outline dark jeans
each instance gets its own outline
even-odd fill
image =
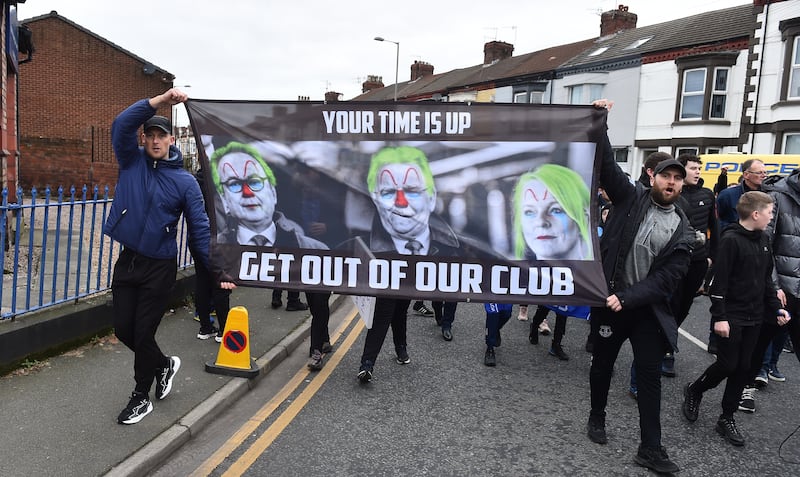
[[[501,310],[500,312],[494,313],[486,312],[485,331],[485,341],[488,348],[495,348],[500,329],[508,322],[511,316],[512,310]]]
[[[657,448],[661,445],[661,426],[660,419],[661,397],[661,376],[660,369],[663,356],[670,347],[657,320],[643,307],[616,313],[606,310],[593,312],[590,322],[592,334],[594,338],[593,357],[590,372],[591,404],[591,416],[604,417],[614,364],[623,343],[629,339],[632,346],[638,383],[638,404],[641,441],[642,447]]]
[[[729,338],[717,337],[718,349],[717,358],[692,385],[692,389],[696,392],[702,393],[719,385],[723,380],[727,378],[722,400],[722,414],[730,418],[737,409],[741,396],[742,391],[747,383],[751,381],[750,377],[750,369],[754,351],[760,332],[761,325],[749,326],[743,326],[731,325]],[[758,358],[759,367],[762,359]],[[763,357],[763,350],[760,356]]]
[[[787,303],[785,308],[790,314],[792,319],[785,325],[781,327],[769,322],[764,322],[761,329],[753,351],[753,355],[750,363],[748,383],[752,383],[762,366],[763,357],[766,350],[774,337],[780,333],[781,329],[785,328],[789,335],[795,348],[795,355],[800,362],[800,354],[798,354],[798,344],[800,344],[800,299],[788,294],[787,295]]]
[[[134,352],[134,365],[135,391],[148,394],[158,370],[169,365],[169,360],[161,351],[155,339],[156,332],[167,307],[176,278],[177,264],[175,259],[154,259],[137,254],[129,249],[123,249],[114,267],[112,286],[113,309],[114,313],[113,322],[117,338]]]
[[[210,317],[212,304],[216,312],[219,330],[223,332],[230,306],[230,300],[231,290],[223,289],[218,287],[207,268],[198,262],[195,262],[195,301],[196,309],[201,325],[201,330],[206,331],[213,329]]]
[[[329,302],[330,292],[306,292],[305,295],[310,311],[312,315],[310,347],[311,352],[322,349],[322,345],[326,342],[330,343],[329,331],[328,327],[330,314]]]
[[[386,298],[377,298],[373,315],[373,321],[372,328],[368,330],[365,341],[364,351],[362,355],[361,362],[369,361],[374,364],[380,351],[390,326],[393,334],[393,339],[395,347],[406,346],[407,322],[407,312],[410,304],[410,300]]]
[[[432,301],[431,303],[437,322],[441,322],[441,328],[451,328],[454,321],[457,302],[450,302]]]

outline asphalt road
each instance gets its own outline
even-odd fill
[[[609,445],[592,444],[585,435],[589,393],[589,355],[583,349],[589,323],[570,318],[564,347],[572,358],[565,363],[547,354],[551,337],[542,337],[538,346],[528,344],[528,323],[516,321],[516,314],[503,330],[496,369],[483,366],[483,305],[460,303],[454,328],[455,341],[444,342],[432,318],[409,316],[409,353],[413,362],[404,366],[396,364],[390,335],[375,366],[375,377],[369,385],[360,385],[355,378],[365,335],[352,308],[344,305],[332,319],[332,332],[342,323],[344,329],[324,370],[316,374],[305,371],[307,346],[301,346],[250,393],[172,456],[153,476],[196,475],[320,475],[428,475],[437,476],[490,475],[589,476],[602,475],[643,476],[651,473],[633,463],[639,434],[636,402],[627,395],[631,350],[626,344],[621,352],[610,393],[607,423]],[[680,412],[683,384],[699,375],[714,359],[695,340],[680,336],[676,378],[663,378],[662,405],[663,443],[684,476],[746,475],[775,476],[800,475],[800,435],[793,435],[800,423],[800,365],[793,355],[783,353],[779,366],[789,379],[783,383],[773,382],[757,395],[757,412],[752,415],[737,413],[737,421],[748,442],[744,448],[733,448],[713,431],[720,409],[721,387],[706,393],[697,423],[687,423]],[[698,297],[683,330],[705,343],[707,336],[708,298]]]

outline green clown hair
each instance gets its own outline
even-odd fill
[[[237,152],[245,153],[255,159],[263,169],[269,183],[274,187],[276,184],[276,179],[272,170],[257,150],[252,146],[242,143],[233,141],[220,148],[215,150],[210,159],[211,171],[212,179],[219,194],[223,196],[224,192],[218,170],[218,166],[219,162],[225,155]]]
[[[523,185],[532,180],[536,180],[545,185],[564,210],[568,217],[576,223],[585,247],[585,257],[591,257],[589,226],[586,214],[590,206],[590,196],[588,188],[579,174],[566,167],[554,164],[543,164],[533,171],[525,173],[519,178],[514,193],[514,208],[515,212],[514,221],[515,257],[524,259],[526,246],[521,225],[521,212],[523,193]]]
[[[417,165],[421,171],[423,176],[428,194],[433,195],[435,191],[433,176],[429,166],[427,158],[423,152],[418,148],[407,146],[401,146],[397,147],[387,147],[382,149],[373,155],[367,177],[367,184],[369,192],[375,192],[377,185],[377,172],[384,166],[390,164],[405,164],[409,163]]]

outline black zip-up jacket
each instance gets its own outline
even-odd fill
[[[625,260],[632,246],[644,216],[651,203],[650,190],[640,184],[632,185],[614,159],[607,135],[603,146],[600,185],[605,189],[614,205],[614,210],[605,226],[600,244],[603,267],[610,294],[616,294],[625,310],[640,309],[641,313],[653,313],[673,350],[677,350],[677,325],[669,305],[669,298],[688,270],[690,256],[688,219],[678,206],[674,210],[680,217],[680,223],[668,243],[655,258],[645,279],[626,288],[621,288],[621,278],[624,272]],[[593,308],[592,314],[613,314],[608,308]]]
[[[765,317],[772,322],[776,321],[777,312],[781,307],[772,278],[772,252],[767,234],[760,230],[747,230],[738,223],[733,223],[726,227],[722,235],[716,260],[714,264],[715,273],[709,291],[711,302],[710,310],[713,322],[728,321],[731,325],[746,326],[753,326],[761,323]]]
[[[692,255],[692,261],[705,260],[710,256],[712,260],[715,255],[719,237],[718,224],[715,208],[715,196],[711,190],[703,187],[703,179],[701,178],[697,185],[684,184],[681,196],[685,201],[681,206],[689,221],[690,227],[704,234],[709,231],[710,235],[703,245],[693,244]]]

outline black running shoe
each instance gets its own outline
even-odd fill
[[[159,370],[156,377],[156,397],[160,400],[164,399],[171,391],[173,383],[173,379],[175,375],[181,367],[181,359],[177,356],[168,357],[169,361],[168,366]]]
[[[600,444],[607,444],[608,441],[605,428],[605,418],[597,416],[590,416],[587,425],[587,434],[591,441]]]
[[[402,365],[409,364],[411,361],[409,356],[407,352],[407,347],[405,345],[396,347],[396,362]]]
[[[743,446],[745,442],[744,438],[737,427],[733,417],[727,417],[721,416],[718,420],[715,428],[718,433],[722,436],[730,443],[735,446]]]
[[[134,391],[132,394],[128,404],[118,417],[118,423],[121,424],[129,425],[137,423],[153,410],[153,405],[146,394]]]
[[[487,348],[486,353],[485,351],[484,363],[485,365],[491,367],[495,367],[496,365],[496,359],[495,352],[493,348]]]
[[[372,362],[368,361],[364,361],[361,365],[359,371],[357,375],[358,380],[362,383],[367,383],[371,381],[373,374],[373,366]]]
[[[682,406],[682,411],[687,420],[694,423],[698,418],[699,408],[702,398],[702,394],[696,393],[691,390],[691,383],[687,383],[684,388],[684,400]]]
[[[681,469],[673,462],[669,458],[665,448],[662,446],[655,449],[639,447],[637,454],[634,458],[635,462],[640,465],[661,474],[666,474],[678,472]]]

